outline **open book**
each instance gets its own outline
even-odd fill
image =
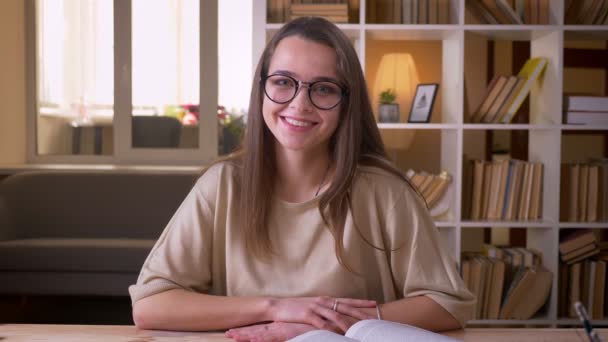
[[[323,330],[314,330],[301,335],[289,340],[291,342],[311,342],[315,341],[326,342],[350,342],[354,341],[369,342],[400,342],[415,341],[438,342],[454,342],[459,340],[419,328],[403,324],[381,320],[373,320],[361,320],[349,328],[344,336],[331,332]]]

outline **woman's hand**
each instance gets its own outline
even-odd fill
[[[270,311],[270,320],[277,322],[284,322],[303,323],[311,325],[318,329],[329,330],[336,331],[336,326],[339,332],[344,332],[353,324],[360,320],[372,318],[376,316],[371,314],[369,309],[376,307],[376,301],[347,298],[333,298],[332,297],[311,297],[281,298],[271,300]]]
[[[280,342],[285,341],[312,330],[317,329],[313,326],[308,324],[281,322],[273,322],[238,328],[231,329],[226,332],[226,336],[233,339],[238,342]]]

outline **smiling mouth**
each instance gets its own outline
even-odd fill
[[[286,117],[281,117],[283,121],[284,121],[290,125],[298,127],[309,127],[317,124],[318,123],[307,121],[303,121],[292,118]]]

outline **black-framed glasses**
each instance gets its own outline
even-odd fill
[[[284,104],[293,100],[302,86],[306,86],[308,89],[307,93],[310,101],[315,107],[321,110],[330,110],[337,106],[347,94],[347,90],[339,84],[333,81],[326,80],[322,80],[311,82],[306,82],[298,80],[290,76],[279,74],[272,74],[261,79],[262,86],[267,97],[272,101],[279,104]]]

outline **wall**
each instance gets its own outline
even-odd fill
[[[0,46],[2,46],[0,58],[0,165],[13,164],[22,164],[26,162],[26,113],[25,64],[25,49],[24,6],[25,0],[1,0],[0,5]]]
[[[372,89],[381,59],[384,54],[398,52],[411,54],[416,65],[420,83],[442,83],[442,46],[441,41],[403,41],[375,40],[369,39],[366,43],[366,60],[365,71],[369,94],[373,94]],[[437,130],[416,130],[410,147],[405,149],[402,144],[409,140],[405,137],[414,131],[392,130],[380,130],[389,154],[400,167],[405,170],[412,168],[417,171],[426,171],[436,173],[441,172],[440,163],[441,152],[440,148],[441,132]],[[441,123],[441,91],[439,91],[434,104],[431,122],[436,123]],[[410,108],[403,108],[400,104],[401,122],[407,122]],[[377,113],[378,103],[378,98],[371,98],[373,110]]]
[[[249,99],[251,89],[253,72],[251,63],[246,62],[246,56],[252,56],[252,36],[251,32],[253,17],[253,2],[238,0],[220,0],[218,4],[218,44],[219,64],[218,75],[219,81],[218,90],[219,104],[225,106],[231,113],[244,112],[248,111]]]

